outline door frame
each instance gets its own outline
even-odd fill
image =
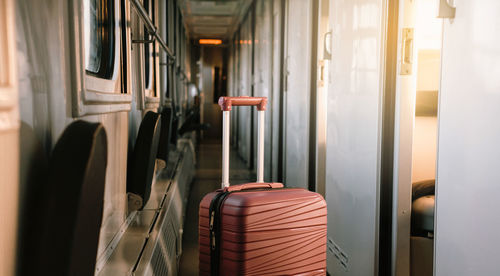
[[[311,0],[312,9],[311,38],[311,56],[310,98],[309,123],[309,136],[308,167],[308,190],[317,192],[317,175],[318,171],[317,162],[318,137],[317,132],[317,110],[318,84],[317,86],[318,52],[319,10],[319,0]]]
[[[378,267],[378,275],[394,275],[395,269],[395,260],[396,256],[393,256],[393,236],[396,229],[393,229],[394,169],[394,157],[395,151],[394,146],[395,138],[396,86],[397,71],[398,67],[399,13],[399,0],[388,0],[385,12],[386,25],[385,38],[385,70],[383,78],[383,98],[381,140],[380,169],[379,200]]]

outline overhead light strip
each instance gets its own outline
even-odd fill
[[[199,39],[199,44],[202,45],[218,45],[222,44],[222,40],[220,39]]]

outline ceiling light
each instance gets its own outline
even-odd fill
[[[202,45],[218,45],[222,44],[222,40],[220,39],[199,39],[199,44]]]

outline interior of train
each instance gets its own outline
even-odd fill
[[[411,258],[410,270],[412,275],[432,275],[434,222],[436,164],[437,122],[438,98],[440,70],[440,53],[442,41],[442,28],[440,20],[434,17],[436,7],[432,1],[420,1],[416,4],[415,13],[415,41],[414,52],[416,56],[416,86],[412,93],[416,94],[415,101],[415,113],[413,129],[412,154],[412,168],[411,181],[412,185],[411,228],[410,254]]]
[[[306,260],[297,261],[294,273],[281,267],[289,260],[313,251],[298,238],[291,249],[273,245],[279,257],[271,263],[265,256],[245,265],[255,272],[241,275],[389,275],[394,276],[497,275],[500,218],[495,210],[499,209],[499,167],[500,65],[500,2],[493,0],[475,1],[451,0],[0,0],[0,222],[0,275],[134,275],[229,275],[228,270],[206,273],[202,256],[213,257],[212,222],[205,247],[201,225],[214,217],[203,217],[201,202],[207,194],[227,187],[222,174],[227,155],[229,159],[229,186],[256,182],[275,183],[316,193],[326,202],[325,229],[313,243],[321,240],[321,270],[311,270]],[[224,106],[226,96],[261,100],[257,106]],[[226,153],[222,145],[224,133],[229,133],[230,150]],[[257,249],[246,239],[243,246],[247,253]],[[286,209],[293,216],[297,209]]]

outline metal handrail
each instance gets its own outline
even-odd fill
[[[162,48],[166,51],[168,55],[171,59],[175,60],[175,56],[171,49],[169,48],[165,42],[160,36],[156,27],[153,23],[151,19],[149,17],[148,13],[144,8],[142,4],[137,0],[130,0],[130,2],[143,22],[147,29],[149,34],[153,36],[159,43]]]
[[[157,28],[149,17],[148,13],[143,6],[139,0],[130,0],[130,2],[143,22],[143,23],[147,29],[149,34],[153,36],[159,43],[162,48],[166,51],[169,57],[172,61],[176,59],[175,55],[160,36]],[[180,74],[184,79],[188,81],[186,73],[179,66],[177,69],[178,74]],[[168,62],[165,64],[160,65],[172,65],[172,63]],[[144,42],[147,40],[141,41],[137,40],[137,42]]]

